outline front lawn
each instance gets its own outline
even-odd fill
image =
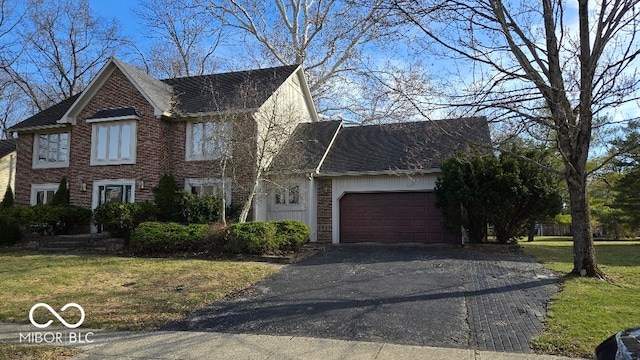
[[[99,256],[45,255],[18,250],[0,250],[0,277],[2,292],[2,305],[0,309],[0,322],[29,323],[29,312],[34,303],[43,302],[58,310],[67,303],[73,302],[81,305],[84,309],[86,316],[82,327],[127,330],[151,330],[169,322],[183,318],[194,310],[250,285],[278,271],[279,266],[265,263],[197,260],[180,260]],[[42,323],[50,319],[50,314],[45,310],[35,311],[35,319]],[[67,322],[72,323],[79,321],[79,312],[70,307]]]
[[[567,278],[563,279],[561,292],[553,299],[549,307],[546,331],[533,341],[533,347],[537,352],[577,357],[592,358],[596,346],[611,335],[626,328],[640,326],[640,241],[635,241],[595,241],[596,258],[599,264],[612,281],[611,283],[591,278]],[[565,275],[571,271],[573,265],[572,250],[573,243],[567,237],[546,238],[542,237],[533,242],[520,242],[526,252],[532,255],[547,268]]]
[[[73,348],[60,347],[17,344],[8,344],[0,343],[0,359],[23,360],[58,360],[70,358],[81,353],[81,350]]]

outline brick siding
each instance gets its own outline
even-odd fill
[[[319,179],[317,185],[317,241],[320,243],[332,243],[332,179]]]
[[[102,86],[79,113],[76,124],[64,130],[70,132],[69,168],[33,169],[32,160],[35,133],[20,133],[17,142],[18,151],[15,195],[17,204],[26,206],[30,204],[31,184],[44,183],[58,183],[62,176],[66,176],[69,184],[71,204],[90,208],[92,204],[93,182],[97,180],[110,179],[132,179],[144,181],[144,190],[136,186],[135,193],[135,201],[153,201],[152,188],[157,185],[162,174],[169,172],[173,173],[180,187],[184,188],[184,179],[189,178],[200,178],[219,177],[220,167],[209,161],[185,161],[186,131],[186,119],[162,119],[154,116],[154,109],[144,97],[119,69],[115,69]],[[140,116],[137,125],[136,164],[90,166],[92,124],[85,121],[102,108],[134,107]],[[232,203],[237,206],[241,206],[248,193],[250,183],[253,176],[251,157],[241,156],[252,148],[241,144],[241,140],[254,145],[256,140],[242,131],[234,132],[237,137],[233,150],[234,158],[229,172],[235,180],[232,186]],[[243,124],[249,133],[255,133],[255,121],[248,115]],[[81,190],[83,182],[87,185],[86,191]]]

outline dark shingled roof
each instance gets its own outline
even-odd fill
[[[1,158],[11,153],[16,150],[16,139],[7,139],[5,140],[0,140],[0,158]]]
[[[314,171],[319,165],[337,131],[342,125],[342,121],[322,121],[324,122],[302,123],[298,124],[292,135],[274,159],[270,167],[274,171],[294,172],[298,171],[309,172]]]
[[[261,106],[283,83],[300,65],[294,65],[209,75],[178,78],[162,80],[156,80],[140,70],[132,67],[114,58],[115,63],[136,82],[152,101],[164,111],[170,110],[172,91],[177,99],[177,110],[183,114],[193,114],[222,111],[252,109]],[[8,130],[17,130],[39,126],[54,125],[65,114],[81,94],[77,94],[13,126]],[[98,117],[96,113],[92,118]]]
[[[134,107],[121,107],[119,108],[115,108],[101,109],[92,116],[87,119],[99,119],[112,118],[128,116],[139,116]]]
[[[140,69],[133,67],[114,57],[112,59],[114,63],[118,65],[120,70],[139,87],[144,94],[145,94],[152,105],[158,107],[163,113],[167,113],[171,111],[171,104],[173,93],[173,89],[168,85],[152,77]]]
[[[10,131],[34,127],[51,125],[55,125],[58,120],[62,118],[62,117],[81,94],[77,94],[62,101],[61,102],[46,109],[15,125],[8,129]]]
[[[414,122],[392,124],[346,127],[340,131],[321,168],[320,174],[329,174],[357,173],[395,171],[426,171],[439,168],[442,161],[453,155],[455,150],[467,147],[470,143],[477,142],[490,145],[490,136],[486,117]]]
[[[202,113],[256,108],[262,105],[283,83],[298,67],[298,65],[291,65],[277,67],[235,72],[161,80],[172,86],[178,98],[178,110],[183,113]]]

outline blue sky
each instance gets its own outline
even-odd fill
[[[96,15],[109,19],[113,18],[117,19],[122,27],[122,34],[133,38],[138,31],[138,21],[134,13],[134,10],[138,3],[137,1],[125,0],[89,0],[92,9]]]

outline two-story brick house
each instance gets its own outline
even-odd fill
[[[10,128],[17,135],[17,162],[15,198],[18,205],[48,203],[63,175],[68,179],[71,203],[92,209],[107,201],[153,201],[152,189],[164,173],[172,173],[180,186],[193,193],[218,193],[223,184],[227,202],[237,206],[246,202],[251,191],[257,195],[251,205],[252,220],[298,219],[311,226],[311,241],[330,242],[388,242],[459,243],[463,241],[463,233],[444,230],[442,212],[435,205],[434,187],[441,173],[440,162],[473,143],[490,145],[489,127],[484,117],[349,127],[338,121],[319,122],[301,66],[291,66],[164,80],[158,80],[112,57],[83,92],[45,110]],[[258,169],[265,172],[266,181],[254,183]]]
[[[53,106],[12,127],[11,131],[18,134],[17,143],[18,152],[15,197],[17,205],[32,205],[49,202],[63,176],[67,177],[71,204],[91,208],[108,201],[123,201],[128,202],[153,200],[152,189],[164,173],[173,173],[180,186],[193,193],[216,192],[225,180],[227,202],[242,204],[250,188],[256,157],[241,155],[258,151],[260,132],[264,130],[261,122],[283,108],[277,120],[283,128],[292,132],[298,122],[316,122],[317,116],[302,69],[299,65],[256,70],[162,80],[155,79],[115,58],[110,58],[84,91]],[[222,168],[216,163],[230,157],[228,173],[234,175],[221,178]]]

